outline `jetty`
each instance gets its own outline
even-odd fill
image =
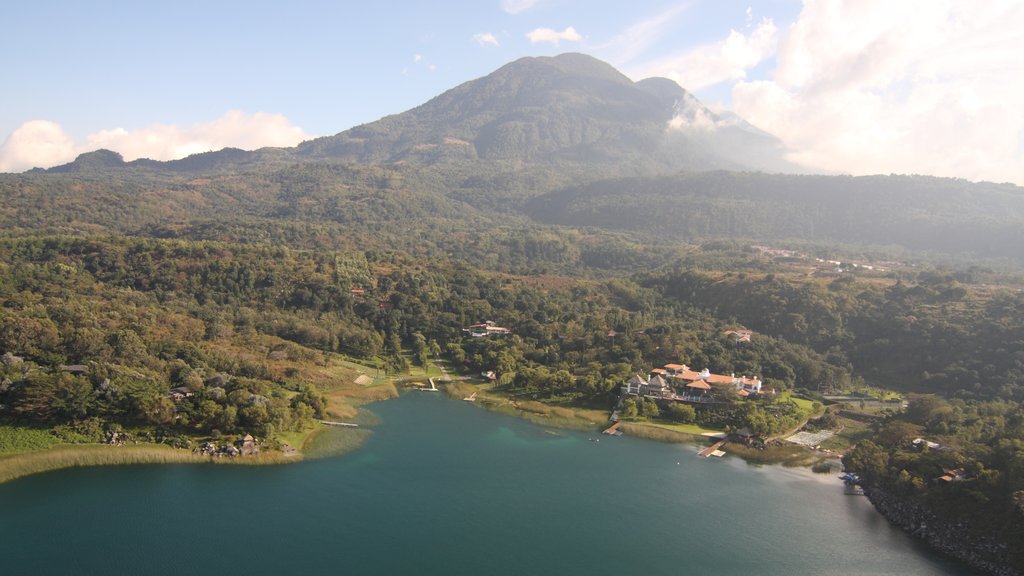
[[[337,422],[321,420],[319,421],[322,425],[338,427],[357,428],[360,426],[354,423]]]
[[[603,431],[602,430],[602,434],[616,436],[620,436],[624,433],[618,429],[621,424],[621,421],[615,421],[612,425]]]
[[[726,453],[720,449],[726,442],[726,440],[720,440],[712,445],[701,450],[697,454],[698,456],[706,458],[713,456],[720,457]]]
[[[468,397],[463,398],[464,401],[473,402],[475,402],[477,394],[477,392],[475,391]]]
[[[430,387],[428,388],[416,388],[423,391],[436,391],[440,390],[436,387],[433,377],[427,379],[430,385]]]

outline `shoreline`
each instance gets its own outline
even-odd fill
[[[310,431],[295,452],[265,451],[256,456],[219,458],[161,444],[114,446],[103,444],[66,444],[35,451],[0,456],[0,484],[29,475],[67,468],[79,467],[151,464],[281,465],[347,454],[359,450],[373,430],[361,428],[340,433],[336,430],[323,427]],[[444,383],[443,392],[449,399],[461,399],[476,392],[474,404],[485,410],[511,415],[537,425],[583,432],[597,432],[608,424],[603,410],[551,405],[534,400],[517,400],[479,388],[475,385],[453,381]],[[750,465],[780,465],[811,470],[822,462],[834,460],[834,456],[822,456],[810,449],[796,446],[772,450],[754,449],[732,442],[727,453],[740,458]],[[392,383],[388,386],[357,390],[338,390],[328,393],[329,414],[376,423],[373,413],[360,409],[363,404],[398,398],[398,388]],[[655,423],[623,422],[622,430],[626,435],[646,440],[673,443],[699,445],[707,440],[706,436],[672,429]],[[410,383],[403,383],[402,390],[421,389]]]
[[[1021,572],[1010,566],[1006,555],[1009,550],[1006,543],[989,537],[980,537],[970,533],[966,525],[960,523],[954,524],[940,519],[930,512],[913,502],[899,498],[875,486],[865,487],[865,494],[872,505],[890,524],[899,528],[914,538],[923,542],[932,550],[963,563],[974,569],[997,576],[1022,576]]]
[[[107,466],[157,464],[203,464],[259,466],[264,465],[283,465],[347,454],[359,449],[373,431],[366,428],[340,431],[330,427],[318,425],[305,435],[301,446],[292,452],[265,449],[255,456],[220,457],[198,454],[189,449],[172,447],[164,444],[147,443],[116,446],[105,444],[61,444],[37,450],[0,455],[0,484],[26,476],[69,468]],[[332,415],[358,419],[365,424],[376,423],[376,416],[359,408],[367,402],[381,401],[398,397],[394,385],[377,388],[354,390],[337,390],[329,393],[329,410]]]
[[[539,425],[585,432],[597,432],[610,425],[603,411],[598,419],[595,410],[583,408],[552,406],[533,400],[519,401],[464,383],[450,382],[445,385],[444,392],[450,399],[461,399],[474,392],[477,394],[475,404],[486,410],[512,415]],[[779,444],[766,449],[758,449],[731,442],[725,446],[726,452],[743,460],[749,465],[780,465],[790,468],[805,468],[817,474],[822,474],[814,468],[824,463],[829,464],[831,474],[831,463],[841,462],[835,454],[824,454],[806,447],[795,445]],[[673,429],[657,423],[624,421],[620,429],[625,435],[641,439],[661,442],[698,445],[707,443],[708,437],[698,434]]]
[[[158,444],[145,444],[125,446],[114,446],[103,444],[58,445],[44,450],[0,456],[0,484],[30,475],[68,468],[103,466],[151,464],[222,464],[245,465],[275,465],[301,461],[305,458],[301,454],[291,455],[280,452],[269,452],[254,456],[230,458],[219,458],[195,453],[189,450]]]

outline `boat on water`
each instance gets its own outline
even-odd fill
[[[846,483],[844,484],[851,485],[857,485],[861,482],[859,476],[851,472],[845,472],[838,477]]]

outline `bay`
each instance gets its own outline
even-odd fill
[[[845,496],[836,477],[773,466],[752,466],[737,458],[697,459],[695,446],[606,437],[552,430],[430,393],[409,393],[370,407],[382,420],[363,449],[343,457],[271,467],[196,465],[102,467],[55,471],[0,485],[0,573],[42,575],[289,574],[542,575],[551,574],[746,575],[925,575],[974,574],[961,564],[942,558],[885,521],[863,497]]]

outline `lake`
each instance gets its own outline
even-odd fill
[[[36,475],[0,485],[0,572],[6,575],[350,574],[369,575],[788,575],[899,575],[974,574],[964,566],[937,556],[885,521],[863,497],[845,495],[837,477],[773,466],[752,467],[736,457],[698,459],[694,445],[666,444],[624,437],[614,438],[548,429],[436,394],[410,392],[397,399],[370,406],[381,419],[364,448],[346,456],[283,466],[170,465],[81,468]]]

